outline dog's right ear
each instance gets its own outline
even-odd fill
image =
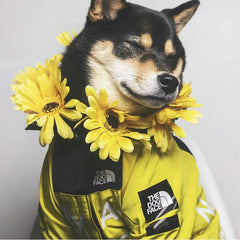
[[[173,19],[175,25],[176,33],[178,34],[193,16],[197,9],[200,4],[199,0],[191,0],[173,9],[166,9],[161,12],[167,15]]]
[[[111,20],[109,21],[115,20],[118,16],[118,12],[126,7],[127,4],[125,0],[91,0],[91,5],[88,14],[88,20],[91,22],[95,22],[103,20]]]

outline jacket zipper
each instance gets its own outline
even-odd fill
[[[95,212],[92,204],[90,200],[91,199],[88,199],[90,206],[91,213],[93,221],[101,237],[101,239],[105,239],[103,231],[100,225]]]

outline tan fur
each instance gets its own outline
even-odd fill
[[[116,100],[120,100],[121,103],[127,107],[130,107],[131,103],[127,102],[125,97],[116,87],[116,85],[113,80],[110,72],[108,68],[107,70],[108,63],[112,62],[115,58],[112,53],[113,45],[114,44],[110,41],[99,41],[92,49],[88,58],[88,64],[90,68],[90,84],[98,93],[101,88],[105,88],[107,90],[109,97],[109,103]]]
[[[95,22],[103,19],[102,8],[100,6],[96,6],[96,7],[93,8],[95,9],[90,9],[88,15],[89,19],[93,22]]]
[[[119,11],[125,7],[125,5],[123,1],[121,0],[95,0],[93,4],[89,10],[88,16],[91,21],[94,22],[101,20],[105,19],[103,18],[105,17],[110,20],[114,20],[117,18],[118,12]]]
[[[105,88],[107,90],[109,97],[109,103],[118,99],[120,104],[119,103],[118,109],[128,111],[134,114],[145,113],[146,109],[147,108],[137,103],[122,93],[115,82],[111,73],[111,64],[114,65],[113,61],[117,64],[118,59],[112,54],[113,44],[111,41],[99,41],[92,49],[90,54],[88,58],[88,64],[90,68],[90,73],[91,77],[90,84],[98,92],[101,88]],[[119,71],[128,72],[132,72],[133,68],[126,63],[124,69],[120,67]],[[114,71],[118,71],[115,67]]]
[[[175,23],[176,33],[178,34],[184,27],[190,19],[191,19],[195,12],[197,8],[196,6],[192,6],[194,7],[185,10],[179,14],[174,16],[173,15],[173,19]]]
[[[182,58],[179,58],[179,59],[176,66],[175,70],[173,72],[176,77],[179,78],[183,70],[183,63],[184,63]]]
[[[98,91],[102,88],[106,89],[109,95],[109,103],[116,100],[119,100],[118,109],[128,111],[133,114],[144,114],[149,112],[153,108],[158,108],[163,105],[154,107],[152,104],[141,98],[136,97],[127,91],[121,84],[124,82],[135,94],[142,96],[158,96],[157,90],[159,85],[157,80],[157,76],[167,72],[164,71],[159,71],[153,60],[148,60],[144,62],[141,62],[137,59],[120,59],[113,54],[113,43],[110,41],[98,41],[92,48],[88,57],[88,65],[90,69],[90,80],[89,84]],[[177,76],[180,72],[182,68],[182,63],[180,60],[173,74]]]
[[[155,73],[156,75],[160,73],[159,72],[155,64],[152,60],[147,60],[147,61],[143,63],[134,59],[128,59],[127,61],[126,59],[126,64],[129,64],[136,73],[137,73],[138,77],[136,80],[139,84],[140,83],[147,80],[150,74]]]
[[[144,33],[146,34],[142,34],[140,38],[140,43],[144,48],[148,49],[152,47],[152,43],[153,43],[151,35],[148,33]]]
[[[165,43],[164,47],[164,51],[166,56],[171,55],[175,55],[176,53],[175,49],[173,45],[173,43],[171,39],[168,39]]]

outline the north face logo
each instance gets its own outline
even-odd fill
[[[149,222],[159,218],[170,211],[178,208],[178,203],[174,195],[171,187],[167,180],[165,180],[145,190],[138,193],[140,198],[141,204],[146,221],[147,222]]]
[[[149,202],[147,204],[147,214],[149,215],[156,212],[173,204],[173,201],[170,195],[165,191],[160,191],[147,197]]]
[[[109,170],[101,170],[103,171],[98,171],[96,172],[96,176],[94,177],[93,184],[94,186],[101,185],[112,182],[113,183],[115,183],[115,175],[113,171]]]

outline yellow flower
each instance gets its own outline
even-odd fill
[[[68,124],[63,119],[63,117],[72,121],[77,121],[82,118],[82,114],[75,110],[74,109],[79,101],[75,99],[70,100],[69,102],[65,103],[65,99],[71,89],[67,85],[67,80],[65,79],[61,82],[61,72],[59,68],[59,64],[61,60],[61,55],[57,55],[46,61],[45,65],[37,64],[36,68],[26,68],[26,72],[22,72],[14,78],[15,84],[11,86],[15,93],[11,98],[17,109],[29,114],[27,117],[27,124],[29,125],[36,121],[38,126],[42,128],[39,137],[39,141],[42,146],[51,143],[54,136],[54,126],[56,123],[56,128],[60,136],[64,138],[71,139],[74,135],[72,130]]]
[[[15,89],[14,90],[19,87],[21,83],[26,83],[29,79],[32,81],[37,81],[38,76],[41,74],[45,74],[48,76],[51,74],[53,74],[54,69],[57,69],[62,59],[62,55],[60,54],[56,54],[58,55],[55,55],[51,58],[50,59],[46,59],[45,64],[45,66],[41,64],[36,64],[36,68],[30,67],[26,67],[25,69],[25,73],[24,71],[20,71],[20,73],[15,75],[15,79],[13,80],[15,83],[16,84],[11,87]]]
[[[72,31],[73,35],[73,39],[72,37],[68,32],[64,31],[64,32],[59,34],[56,38],[58,42],[62,44],[62,45],[66,47],[70,45],[73,40],[77,35],[77,34],[73,29]]]
[[[157,147],[160,148],[161,152],[166,152],[169,146],[169,141],[171,140],[172,136],[171,132],[170,131],[170,127],[168,125],[164,125],[156,124],[148,129],[148,133],[149,135],[154,137],[154,141],[155,141]]]
[[[133,121],[140,118],[138,117],[132,117],[128,116],[127,112],[123,112],[115,109],[118,103],[118,100],[108,105],[108,95],[105,89],[101,89],[98,96],[95,90],[89,86],[86,87],[86,92],[88,100],[90,106],[85,109],[85,112],[88,118],[84,123],[84,127],[89,130],[89,132],[86,137],[85,141],[89,144],[91,143],[90,150],[93,152],[99,150],[99,155],[100,159],[104,160],[110,157],[114,161],[118,161],[121,154],[121,149],[125,152],[130,153],[134,150],[134,146],[132,140],[140,140],[148,146],[150,145],[145,143],[150,141],[150,137],[146,134],[142,134],[138,132],[134,132],[130,131],[127,127],[127,121]]]
[[[171,138],[171,130],[179,137],[184,138],[186,135],[185,131],[179,126],[174,121],[179,118],[183,119],[192,123],[197,123],[198,119],[196,118],[202,117],[202,114],[195,110],[190,110],[186,108],[194,108],[202,106],[196,103],[196,98],[190,97],[191,91],[191,85],[184,83],[182,89],[179,94],[179,95],[175,101],[156,113],[153,113],[151,117],[150,116],[151,125],[148,129],[148,135],[153,136],[157,147],[161,148],[161,152],[166,152],[168,148],[168,144]]]

